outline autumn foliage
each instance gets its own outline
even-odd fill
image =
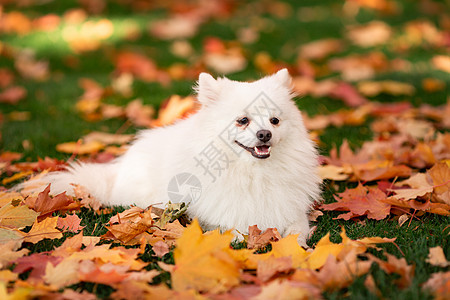
[[[449,54],[450,32],[449,3],[435,1],[353,0],[311,6],[280,1],[127,1],[81,0],[61,7],[54,1],[4,1],[0,2],[0,250],[0,299],[94,299],[101,297],[120,299],[300,299],[370,295],[383,298],[420,292],[442,300],[450,298],[449,244],[450,186],[450,58]],[[295,236],[282,237],[275,227],[263,231],[252,225],[243,241],[235,241],[233,232],[203,231],[197,221],[187,219],[184,205],[171,204],[164,209],[150,207],[104,208],[81,186],[75,187],[75,197],[64,194],[50,195],[48,186],[39,194],[30,188],[19,191],[9,190],[14,184],[54,171],[61,171],[71,161],[107,162],[122,154],[133,140],[135,128],[154,128],[169,125],[196,112],[199,106],[190,90],[182,90],[181,85],[191,86],[202,71],[249,81],[284,67],[289,68],[305,124],[321,151],[319,172],[324,181],[324,200],[311,210],[310,220],[314,226],[307,249],[300,247]],[[55,120],[47,129],[42,123],[52,118],[71,121],[62,131]],[[78,132],[63,140],[53,137],[67,132]],[[115,18],[115,12],[123,10],[127,18]]]

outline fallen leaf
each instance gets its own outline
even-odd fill
[[[88,143],[73,142],[69,142],[56,145],[56,150],[59,152],[72,154],[83,155],[96,153],[103,149],[105,146],[104,144],[96,141],[92,141]]]
[[[281,235],[279,233],[276,228],[269,228],[264,231],[264,233],[262,233],[262,231],[258,229],[257,225],[252,225],[254,226],[249,226],[247,244],[247,248],[250,249],[258,249],[264,247],[271,242],[275,242],[281,239]]]
[[[167,19],[155,21],[151,23],[150,27],[150,31],[152,35],[158,38],[165,40],[170,40],[178,38],[190,38],[196,34],[199,26],[202,22],[202,20],[198,18],[187,16],[175,16]]]
[[[24,242],[28,242],[34,244],[44,239],[58,239],[63,237],[62,233],[55,227],[57,227],[58,217],[49,217],[40,222],[35,222],[32,227],[30,231],[28,232],[24,238]]]
[[[155,252],[156,256],[162,258],[165,254],[169,253],[169,247],[166,242],[160,241],[158,241],[153,245],[152,250]]]
[[[387,261],[381,260],[370,254],[367,255],[374,261],[377,262],[381,269],[385,271],[388,275],[389,274],[395,273],[400,275],[400,278],[393,281],[399,288],[403,289],[408,287],[411,283],[414,273],[415,267],[412,265],[408,265],[405,258],[401,258],[399,259],[389,253],[385,253],[386,258],[387,256]]]
[[[141,99],[136,99],[128,104],[125,110],[126,115],[128,119],[130,119],[131,122],[137,126],[147,127],[151,127],[152,125],[152,119],[151,119],[155,112],[153,108],[153,107],[147,105],[143,105]]]
[[[7,88],[0,93],[0,103],[16,104],[21,100],[25,98],[27,94],[27,92],[25,88],[18,86],[13,86]]]
[[[426,262],[434,266],[445,267],[450,266],[450,262],[446,258],[443,250],[440,246],[436,246],[436,247],[429,248],[429,254],[426,260]]]
[[[204,235],[196,219],[192,224],[187,228],[183,234],[177,241],[177,246],[174,251],[175,268],[172,273],[172,286],[175,291],[181,291],[193,288],[197,290],[214,293],[223,292],[239,284],[239,266],[225,250],[228,249],[233,236],[230,232],[221,235],[217,230]]]
[[[435,299],[440,300],[448,299],[450,296],[450,271],[446,271],[448,272],[439,272],[431,274],[430,278],[424,283],[423,288],[429,290],[435,297]]]
[[[94,131],[82,137],[84,143],[88,144],[93,142],[97,142],[106,145],[116,144],[120,145],[128,143],[133,139],[134,135],[128,134],[114,134],[103,132]]]
[[[450,56],[441,55],[437,55],[432,58],[432,64],[435,68],[445,72],[450,73]]]
[[[45,274],[42,274],[45,282],[49,284],[54,286],[59,289],[74,284],[78,283],[80,281],[79,266],[79,261],[65,259],[57,264],[53,264],[49,263],[46,266],[45,270]]]
[[[64,218],[59,217],[57,224],[57,228],[58,228],[64,231],[68,231],[76,233],[77,232],[83,229],[86,226],[80,226],[81,220],[76,214],[71,214],[73,215],[68,215]]]
[[[318,40],[304,44],[300,47],[299,54],[300,57],[306,59],[319,59],[317,60],[323,59],[332,54],[338,53],[344,49],[343,42],[337,39],[322,39]]]
[[[46,268],[48,264],[52,264],[53,266],[59,263],[63,259],[56,257],[52,256],[41,253],[34,253],[33,255],[18,258],[15,262],[14,272],[20,274],[32,270],[27,278],[35,282],[39,282],[42,281]]]
[[[434,191],[439,202],[444,203],[450,206],[450,163],[441,162],[433,166],[427,173],[430,177],[434,185]]]
[[[36,211],[41,213],[40,215],[40,219],[47,215],[56,211],[65,210],[72,208],[77,206],[72,197],[66,195],[65,192],[57,195],[53,197],[49,195],[50,191],[50,184],[40,193],[39,193],[36,199],[31,198],[27,199],[27,203],[30,207]]]
[[[263,282],[267,281],[276,275],[280,273],[287,273],[293,269],[292,261],[291,257],[280,257],[276,258],[272,256],[267,259],[258,261],[257,270],[257,277]]]
[[[352,26],[348,28],[347,35],[350,40],[355,44],[362,47],[371,47],[384,44],[389,40],[392,34],[392,30],[390,26],[384,22],[380,21],[372,21],[370,23],[358,26]]]
[[[158,113],[158,118],[150,123],[152,127],[166,126],[172,124],[177,120],[186,117],[197,110],[198,106],[195,98],[190,96],[183,98],[177,95],[172,96],[163,103]]]
[[[360,183],[355,189],[345,189],[347,190],[335,197],[336,203],[326,204],[322,204],[320,207],[326,210],[349,210],[349,213],[339,215],[337,218],[341,218],[348,220],[351,218],[365,215],[369,218],[379,220],[383,219],[389,215],[390,211],[390,205],[381,201],[387,198],[385,193],[377,188],[370,188],[365,187]]]
[[[349,84],[344,82],[340,82],[330,93],[329,95],[330,97],[339,99],[349,106],[354,107],[356,107],[367,103],[368,101],[367,99],[360,95],[357,91],[353,86]]]
[[[20,247],[21,246],[21,242],[16,241],[12,240],[2,244],[0,244],[0,253],[3,253],[0,257],[0,268],[3,269],[13,262],[29,253],[29,250],[24,248],[18,251],[17,251]]]
[[[23,228],[27,226],[31,226],[36,220],[40,213],[32,210],[25,205],[14,205],[11,203],[9,203],[4,206],[0,208],[0,225],[2,226],[11,227],[19,229]]]
[[[390,95],[397,96],[405,95],[410,96],[415,93],[415,88],[413,85],[405,83],[389,80],[383,81],[365,81],[359,82],[357,87],[359,92],[365,96],[372,97],[376,96],[382,93],[385,93]]]

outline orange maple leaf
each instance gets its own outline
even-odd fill
[[[341,218],[347,220],[351,218],[365,215],[369,218],[379,220],[383,219],[389,215],[391,206],[387,203],[383,202],[387,197],[382,191],[377,188],[369,188],[365,187],[360,183],[357,188],[347,190],[334,197],[339,202],[321,205],[321,208],[328,210],[349,210],[350,212],[338,216],[337,218]]]
[[[40,222],[35,222],[30,230],[24,239],[25,242],[36,243],[46,238],[51,239],[58,239],[63,237],[62,233],[56,228],[59,217],[49,217]]]

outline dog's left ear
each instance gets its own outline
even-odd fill
[[[287,69],[285,68],[280,70],[274,75],[274,76],[280,84],[288,88],[291,88],[292,79]]]
[[[219,82],[210,75],[211,74],[205,73],[201,73],[199,76],[197,87],[195,88],[198,95],[198,98],[199,102],[205,105],[215,101],[218,97],[220,92],[220,87]]]

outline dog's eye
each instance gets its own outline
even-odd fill
[[[271,118],[270,121],[271,124],[275,125],[279,124],[280,120],[279,119],[274,117],[275,118]]]
[[[240,125],[245,125],[249,123],[249,119],[247,117],[243,117],[243,118],[237,120],[236,122]]]

